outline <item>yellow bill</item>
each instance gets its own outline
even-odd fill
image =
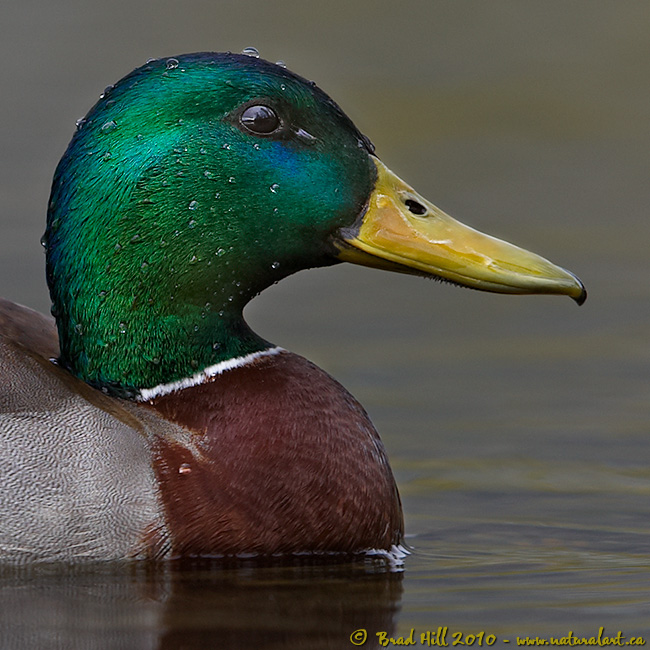
[[[563,294],[571,297],[580,305],[586,300],[586,290],[578,278],[568,271],[535,254],[501,240],[479,232],[455,220],[422,197],[376,159],[378,178],[367,208],[353,227],[339,231],[337,241],[339,260],[396,271],[434,276],[469,287],[492,292],[522,294]]]

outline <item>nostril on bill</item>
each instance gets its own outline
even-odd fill
[[[413,199],[406,199],[405,204],[411,213],[421,217],[427,213],[427,208],[417,201]]]

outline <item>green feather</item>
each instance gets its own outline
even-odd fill
[[[203,53],[150,62],[108,89],[81,123],[57,169],[51,195],[46,236],[48,280],[61,341],[61,363],[83,380],[120,395],[184,378],[210,365],[267,348],[271,345],[252,332],[243,321],[242,309],[253,296],[281,278],[302,269],[336,263],[329,238],[335,230],[352,224],[364,207],[376,179],[371,147],[338,106],[315,85],[276,65],[244,55]],[[240,124],[241,111],[253,104],[271,106],[282,123],[271,135],[253,133]]]

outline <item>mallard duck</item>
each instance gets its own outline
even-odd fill
[[[325,92],[284,67],[247,54],[200,53],[149,61],[106,90],[78,127],[55,172],[44,239],[53,320],[7,301],[0,305],[0,455],[4,474],[0,492],[0,560],[11,563],[203,556],[352,555],[399,553],[403,537],[403,517],[397,488],[381,441],[363,408],[340,384],[306,359],[273,345],[250,330],[241,314],[246,303],[262,290],[298,270],[347,262],[429,277],[492,292],[566,294],[581,304],[587,294],[576,276],[531,253],[460,224],[427,201],[380,162],[371,143]]]

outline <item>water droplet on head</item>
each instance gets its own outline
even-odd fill
[[[81,130],[83,126],[86,122],[85,118],[80,118],[76,120],[75,125],[77,130]]]
[[[83,326],[80,324],[76,324],[74,328],[75,332],[80,335],[84,334],[83,333]]]
[[[271,192],[276,193],[279,188],[279,184],[275,183],[273,183],[269,188]]]
[[[214,342],[212,345],[213,350],[218,350],[221,346],[222,345],[218,342]]]
[[[189,264],[193,265],[197,263],[199,260],[197,256],[195,255],[193,255],[189,261]]]
[[[102,302],[104,301],[107,294],[107,291],[103,290],[99,292],[98,296],[100,300],[100,302]]]
[[[113,90],[114,86],[112,85],[108,85],[100,95],[100,99],[103,99]]]
[[[179,467],[178,472],[179,474],[184,475],[191,473],[192,469],[189,463],[182,463]]]
[[[111,120],[103,124],[101,128],[102,133],[103,132],[109,132],[114,131],[117,127],[117,125],[115,121]]]
[[[178,68],[179,64],[179,63],[178,59],[174,58],[168,58],[166,62],[166,68],[167,70],[174,69]]]
[[[229,177],[228,182],[231,183],[235,183],[235,179],[236,180],[234,176],[230,176],[232,177]]]
[[[276,65],[283,68],[286,68],[287,66],[285,62],[281,60],[277,61],[276,60]]]
[[[126,333],[127,329],[127,326],[125,322],[119,322],[118,328],[120,333]]]
[[[42,247],[46,250],[47,250],[47,234],[44,234],[40,239],[40,243]]]
[[[259,52],[255,47],[250,46],[244,48],[241,53],[245,55],[255,57],[253,58],[257,58],[261,57]]]
[[[198,207],[198,202],[195,200],[192,200],[189,204],[187,209],[194,210]]]
[[[278,261],[274,261],[273,263],[272,261],[271,268],[273,269],[277,269],[280,267],[280,263]]]

